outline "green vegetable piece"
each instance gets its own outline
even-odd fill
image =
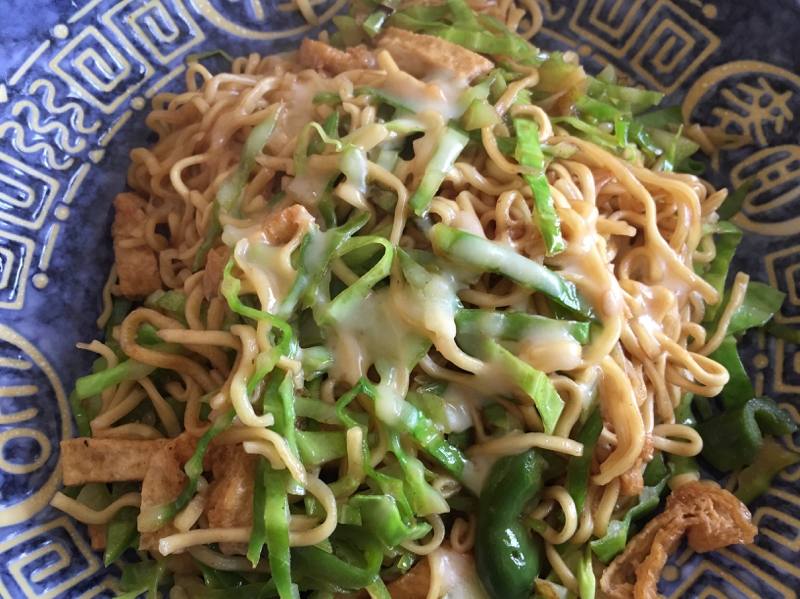
[[[656,106],[663,100],[664,94],[659,92],[636,88],[617,85],[591,77],[589,77],[589,82],[588,95],[594,98],[608,98],[614,100],[619,100],[625,103],[644,106]]]
[[[266,543],[266,505],[267,487],[266,478],[270,465],[265,457],[259,456],[254,483],[253,506],[253,528],[248,545],[247,557],[253,565],[254,568],[260,561],[263,548]]]
[[[544,239],[547,255],[551,256],[559,253],[564,250],[564,241],[561,235],[560,222],[544,171],[546,164],[538,138],[538,126],[535,121],[524,118],[514,118],[513,120],[517,136],[517,145],[515,151],[515,157],[521,165],[535,171],[530,174],[523,174],[523,177],[530,187],[534,198],[534,217],[536,224]]]
[[[374,582],[378,576],[383,557],[383,553],[380,544],[376,538],[355,527],[344,525],[340,525],[337,529],[338,535],[346,535],[349,541],[359,546],[364,552],[363,556],[359,556],[363,566],[358,566],[348,563],[336,555],[314,546],[293,548],[291,552],[293,569],[297,575],[326,583],[328,589],[334,588],[356,590],[366,587]]]
[[[300,457],[306,467],[311,468],[319,467],[334,460],[347,456],[347,451],[345,435],[343,431],[298,431],[295,434]]]
[[[291,574],[291,559],[289,545],[289,505],[285,486],[287,477],[287,471],[274,471],[268,463],[265,467],[265,478],[266,492],[264,514],[266,525],[266,540],[269,553],[270,570],[278,591],[280,599],[299,599],[299,591],[297,585],[292,583]]]
[[[656,486],[646,486],[640,495],[637,504],[628,511],[622,520],[614,520],[609,523],[606,535],[589,543],[591,549],[603,563],[607,564],[622,551],[627,543],[630,526],[632,521],[643,516],[652,511],[659,505],[660,496],[668,481],[668,476],[665,476]]]
[[[717,232],[719,236],[716,244],[716,256],[709,264],[707,271],[703,274],[703,278],[715,288],[722,297],[726,279],[728,274],[730,263],[743,235],[742,231],[731,223],[723,221],[717,224]],[[713,320],[716,316],[722,303],[720,300],[717,304],[707,306],[704,318],[707,322]]]
[[[158,587],[170,584],[172,576],[168,569],[170,556],[165,558],[159,561],[148,560],[132,564],[127,564],[123,567],[120,582],[120,590],[127,591],[116,599],[136,599],[147,592],[147,599],[159,599]]]
[[[757,176],[753,175],[747,179],[735,190],[731,193],[717,210],[720,220],[727,221],[739,212]]]
[[[586,499],[591,462],[596,444],[602,431],[603,425],[598,406],[592,412],[575,439],[584,446],[583,455],[570,457],[567,468],[565,487],[575,502],[577,513],[581,514]]]
[[[416,111],[410,106],[403,101],[402,97],[392,95],[382,90],[370,87],[355,88],[352,95],[359,96],[366,95],[374,97],[378,102],[387,104],[397,109],[410,113],[415,113]]]
[[[432,227],[431,240],[436,253],[456,262],[460,262],[480,269],[485,272],[491,272],[501,274],[522,286],[542,293],[559,304],[589,318],[593,318],[592,308],[580,294],[574,284],[565,280],[556,273],[504,246],[460,230],[439,223]]]
[[[466,131],[478,130],[484,127],[491,127],[502,122],[496,110],[484,99],[475,99],[474,98],[460,118],[459,121]]]
[[[497,364],[502,371],[533,400],[541,418],[546,434],[552,434],[565,404],[545,374],[535,369],[515,356],[499,344],[483,337],[460,336],[457,341],[465,350],[481,360]]]
[[[541,569],[543,548],[541,538],[528,531],[521,518],[524,507],[542,488],[544,475],[547,465],[538,450],[534,449],[520,454],[503,457],[494,464],[484,484],[481,495],[474,553],[477,572],[485,590],[491,599],[528,599],[532,593],[534,582]]]
[[[339,92],[328,92],[322,91],[315,94],[312,100],[313,104],[325,104],[335,106],[341,103],[341,98]],[[337,18],[335,16],[334,20]]]
[[[748,285],[743,303],[731,318],[727,331],[727,335],[735,335],[751,328],[764,326],[781,307],[785,297],[784,293],[767,284],[751,281]]]
[[[155,370],[153,366],[129,359],[112,368],[90,375],[82,377],[77,380],[74,393],[77,400],[83,400],[92,396],[100,394],[106,388],[117,385],[124,381],[131,380],[135,380],[147,376]],[[150,348],[159,351],[155,346]]]
[[[405,522],[401,516],[396,502],[393,497],[386,495],[374,495],[358,494],[349,498],[348,505],[359,509],[362,525],[373,534],[387,547],[396,547],[402,542],[419,539],[427,533],[430,527],[426,524],[411,526]]]
[[[138,545],[137,540],[139,536],[137,528],[137,518],[139,511],[136,507],[123,507],[115,514],[107,524],[106,537],[106,546],[103,559],[105,567],[108,567],[118,559],[127,549]]]
[[[723,389],[721,395],[725,410],[738,408],[747,403],[755,394],[753,387],[741,361],[737,347],[736,339],[731,335],[727,335],[719,347],[709,357],[724,366],[730,375],[730,379]]]
[[[353,284],[348,287],[325,306],[316,321],[319,326],[330,326],[337,322],[341,321],[350,308],[365,298],[374,286],[389,275],[394,255],[394,247],[387,239],[372,235],[366,236],[353,237],[342,243],[338,250],[332,254],[334,258],[371,244],[376,244],[383,246],[384,254],[375,266]]]
[[[635,119],[637,123],[647,127],[660,129],[669,131],[669,125],[677,125],[679,126],[683,124],[683,118],[680,104],[637,115]]]
[[[461,479],[467,460],[461,451],[449,444],[445,439],[443,434],[436,426],[423,412],[388,388],[373,385],[363,378],[360,382],[364,392],[376,403],[376,411],[380,412],[379,404],[389,405],[396,420],[389,424],[407,432],[435,459],[456,478]]]
[[[665,159],[664,170],[668,171],[672,171],[675,165],[696,153],[699,148],[698,144],[682,136],[680,130],[676,135],[660,129],[653,128],[648,130],[651,138],[655,145],[661,149],[664,153]]]
[[[786,468],[800,462],[800,454],[784,447],[771,437],[767,437],[751,465],[743,469],[739,474],[737,481],[738,485],[735,496],[746,505],[750,504],[768,491],[771,487],[774,477]]]
[[[451,126],[444,129],[433,156],[425,169],[419,186],[410,199],[409,205],[412,212],[418,216],[423,217],[427,214],[432,199],[439,189],[445,177],[449,172],[469,141],[469,136],[464,132]]]
[[[794,344],[800,344],[800,330],[791,327],[787,325],[777,323],[773,318],[764,325],[764,328],[766,332],[781,340]]]
[[[160,296],[156,302],[156,306],[172,313],[182,319],[184,318],[186,301],[186,296],[178,291],[170,290]]]
[[[580,559],[577,575],[578,579],[580,599],[594,599],[596,590],[596,580],[592,564],[592,555],[591,548],[587,545],[583,554]]]
[[[203,59],[215,56],[219,56],[221,57],[230,63],[234,62],[233,57],[225,51],[221,49],[216,49],[212,50],[199,53],[195,53],[187,55],[184,60],[186,64],[192,64],[198,62]]]
[[[549,338],[569,337],[578,343],[584,344],[589,342],[590,328],[590,323],[564,320],[556,320],[523,312],[505,312],[476,309],[461,309],[456,316],[456,324],[459,334],[466,335],[485,335],[493,340],[518,341],[529,338],[534,339],[538,336]]]
[[[342,40],[345,46],[348,47],[359,45],[364,41],[362,31],[353,17],[342,15],[338,15],[332,19],[342,36]]]
[[[91,437],[92,435],[90,424],[91,418],[88,412],[88,403],[91,398],[87,398],[81,399],[75,389],[70,394],[69,401],[72,414],[75,420],[79,437]]]
[[[738,409],[724,411],[705,421],[698,423],[696,429],[703,439],[703,450],[701,455],[720,471],[725,472],[753,463],[763,443],[763,435],[785,435],[795,432],[798,428],[793,419],[772,400],[766,396],[752,399]]]

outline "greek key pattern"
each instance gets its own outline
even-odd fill
[[[0,318],[0,515],[0,599],[114,597],[117,583],[86,544],[84,530],[47,506],[59,484],[58,441],[71,435],[70,413],[59,376],[75,378],[59,361],[53,340],[16,332],[42,316],[54,263],[72,249],[88,207],[98,210],[98,194],[121,190],[128,149],[135,143],[146,143],[143,128],[145,108],[159,94],[177,89],[177,81],[186,74],[186,55],[222,47],[236,54],[291,50],[303,35],[314,34],[309,21],[324,24],[346,7],[347,0],[310,0],[310,14],[302,14],[294,0],[85,0],[79,8],[59,15],[57,25],[30,42],[30,47],[0,80]],[[753,181],[736,222],[759,250],[747,269],[788,295],[777,321],[796,327],[800,320],[800,75],[757,58],[724,62],[732,42],[721,22],[732,0],[537,0],[545,24],[536,41],[542,47],[575,51],[593,73],[609,63],[637,83],[666,93],[669,104],[683,100],[685,122],[698,124],[723,147],[711,158],[708,176],[715,185],[734,187]],[[753,546],[730,548],[708,557],[682,550],[665,568],[661,591],[670,598],[796,597],[800,584],[800,502],[797,498],[800,465],[781,473],[769,494],[756,504],[753,515],[762,532]],[[757,392],[774,395],[800,423],[799,406],[787,398],[800,393],[800,346],[768,339],[762,333],[756,336],[743,361],[755,379]]]

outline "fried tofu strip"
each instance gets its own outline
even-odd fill
[[[213,452],[211,457],[212,465],[211,469],[214,478],[210,489],[206,510],[209,528],[251,527],[253,523],[253,500],[255,489],[255,478],[258,456],[246,453],[241,445],[221,446]],[[219,543],[220,549],[224,554],[247,554],[247,545],[237,543]]]
[[[114,198],[115,216],[112,231],[114,251],[121,292],[127,299],[142,299],[154,291],[163,288],[156,253],[147,245],[129,245],[141,239],[141,228],[147,219],[146,211],[147,203],[144,199],[133,193],[121,193]]]
[[[363,45],[351,47],[344,51],[338,49],[325,43],[305,38],[302,42],[297,54],[297,60],[303,67],[312,69],[329,76],[334,76],[349,70],[364,69],[374,69],[376,62],[371,52]]]
[[[751,523],[751,515],[746,506],[726,490],[716,488],[697,482],[688,482],[668,496],[666,510],[651,521],[628,543],[623,552],[610,564],[601,577],[600,587],[609,599],[661,599],[656,588],[669,555],[675,551],[684,535],[688,536],[689,547],[696,552],[708,552],[733,544],[748,544],[753,542],[758,529]]]
[[[168,443],[167,439],[146,440],[75,438],[62,441],[60,445],[64,484],[69,486],[97,482],[141,481],[145,479],[151,457]]]
[[[184,472],[183,467],[193,454],[197,442],[196,438],[185,432],[175,438],[167,440],[164,445],[151,455],[146,475],[142,482],[140,517],[151,507],[170,503],[176,500],[183,490],[188,478]],[[140,549],[157,552],[160,539],[164,537],[179,532],[173,523],[169,522],[154,532],[142,532],[140,536]]]
[[[456,78],[468,81],[487,73],[493,68],[493,63],[484,57],[453,43],[430,35],[418,34],[395,28],[389,28],[376,43],[378,47],[387,51],[401,69],[417,78],[421,78],[433,72],[449,72]]]

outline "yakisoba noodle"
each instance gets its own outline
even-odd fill
[[[572,53],[545,55],[502,29],[497,17],[530,38],[542,23],[537,2],[523,2],[530,15],[510,2],[480,6],[491,18],[476,16],[455,0],[446,6],[356,11],[329,43],[305,41],[297,55],[236,58],[228,73],[213,74],[199,61],[188,64],[185,93],[156,95],[146,124],[159,136],[154,147],[132,150],[127,192],[115,199],[115,266],[103,291],[107,341],[80,346],[99,355],[98,373],[80,380],[72,402],[87,443],[69,447],[106,465],[89,472],[65,456],[65,482],[84,486],[74,499],[58,493],[53,504],[92,526],[93,541],[115,559],[128,545],[111,535],[138,508],[139,545],[155,558],[143,591],[172,569],[174,596],[204,596],[215,572],[238,573],[230,584],[284,599],[306,591],[436,599],[464,592],[514,599],[560,592],[655,597],[654,578],[622,573],[641,548],[634,542],[596,579],[625,546],[627,527],[668,485],[681,496],[668,510],[692,506],[691,497],[728,492],[699,484],[694,459],[704,448],[689,407],[692,397],[718,396],[730,379],[725,366],[715,359],[748,296],[748,277],[740,274],[723,299],[716,236],[729,231],[715,213],[727,196],[693,175],[676,172],[690,142],[675,128],[640,125],[630,107],[656,103],[648,92],[620,87],[608,70],[601,79],[588,78]],[[730,493],[715,504],[721,545],[752,540],[754,530],[747,517],[731,530],[724,509],[747,511]],[[122,473],[113,468],[117,440],[136,440],[143,456]],[[354,47],[353,31],[374,30],[376,45]],[[507,532],[522,544],[514,557],[499,538]],[[448,33],[435,27],[434,17],[451,23]],[[444,37],[408,33],[391,25]]]

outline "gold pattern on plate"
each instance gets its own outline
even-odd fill
[[[71,437],[71,420],[67,399],[57,375],[42,354],[27,340],[9,328],[0,324],[0,341],[7,343],[23,352],[25,359],[12,358],[0,360],[0,377],[3,370],[15,370],[15,379],[24,379],[26,373],[30,373],[34,364],[45,375],[49,383],[49,389],[39,389],[33,385],[19,385],[11,387],[0,388],[0,397],[23,397],[43,392],[52,393],[54,408],[58,409],[61,420],[60,437],[64,439]],[[8,413],[0,410],[0,424],[11,426],[0,434],[0,457],[4,445],[12,439],[29,438],[40,445],[40,456],[31,463],[24,464],[10,463],[0,458],[0,471],[12,474],[28,474],[36,471],[44,465],[52,450],[50,442],[45,435],[26,424],[39,414],[35,408]],[[59,464],[40,488],[27,498],[14,505],[5,505],[0,513],[0,526],[10,526],[27,520],[45,507],[61,483],[61,468]],[[4,551],[0,543],[0,554]],[[3,589],[0,585],[0,597]]]
[[[294,36],[311,30],[316,25],[306,24],[283,31],[267,31],[251,29],[232,20],[217,9],[210,0],[194,0],[193,4],[207,19],[217,27],[239,37],[257,40],[275,40]],[[346,5],[348,0],[336,0],[322,15],[318,15],[318,23],[325,23],[335,15]]]

